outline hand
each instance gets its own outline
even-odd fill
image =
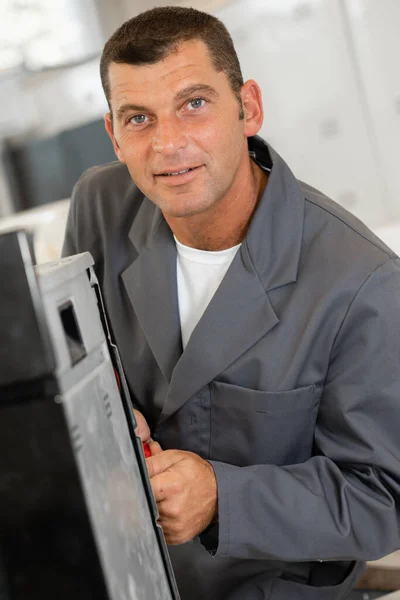
[[[134,409],[134,414],[137,425],[135,431],[136,435],[140,438],[142,442],[149,442],[151,433],[150,434],[150,429],[145,418],[140,411]]]
[[[217,485],[214,471],[211,465],[199,456],[191,452],[175,450],[162,450],[155,447],[151,457],[146,460],[153,492],[159,512],[159,522],[162,527],[167,543],[171,545],[182,544],[192,539],[206,529],[211,522],[217,517]]]

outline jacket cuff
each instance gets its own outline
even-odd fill
[[[208,527],[198,536],[201,544],[207,551],[211,556],[215,556],[218,548],[219,527],[218,523],[213,523]]]
[[[230,516],[230,508],[228,488],[228,475],[226,465],[221,462],[209,460],[209,462],[213,468],[216,477],[218,498],[218,522],[209,526],[199,537],[202,544],[209,552],[217,557],[221,557],[228,556],[229,552],[231,531]]]

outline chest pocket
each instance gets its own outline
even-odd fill
[[[241,466],[256,464],[266,464],[287,465],[302,462],[311,457],[314,437],[314,432],[321,392],[321,387],[309,386],[287,391],[275,392],[259,391],[216,381],[211,384],[211,436],[210,459]]]

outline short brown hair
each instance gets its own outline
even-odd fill
[[[197,40],[204,42],[209,50],[212,62],[218,73],[222,71],[227,75],[232,89],[238,100],[240,108],[240,119],[244,117],[240,91],[244,83],[239,61],[230,35],[223,23],[214,16],[192,8],[167,6],[152,9],[144,12],[122,24],[105,44],[100,63],[100,73],[103,89],[110,108],[109,66],[111,62],[135,65],[152,64],[164,59],[182,43],[186,41]]]

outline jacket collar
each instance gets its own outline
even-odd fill
[[[269,172],[268,182],[263,195],[252,220],[245,239],[249,255],[260,278],[266,290],[270,290],[287,284],[296,281],[302,240],[304,213],[304,197],[298,182],[285,162],[261,137],[257,136],[249,139],[249,148],[255,161]]]
[[[263,168],[269,172],[268,184],[256,210],[244,241],[250,258],[266,290],[271,290],[296,280],[301,245],[304,214],[304,196],[297,180],[284,160],[259,136],[249,137],[249,155]],[[128,233],[130,240],[138,255],[145,248],[157,247],[161,237],[163,244],[175,246],[172,233],[161,212],[148,198],[145,197]]]

